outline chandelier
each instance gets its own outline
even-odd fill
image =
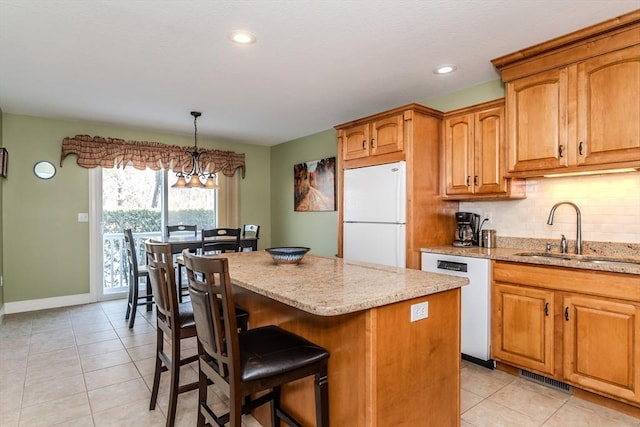
[[[199,112],[193,110],[191,114],[194,118],[194,150],[189,152],[192,159],[192,166],[190,172],[181,171],[176,174],[177,179],[176,183],[172,185],[172,188],[202,188],[213,189],[218,188],[215,178],[217,178],[215,174],[204,171],[199,163],[200,153],[197,146],[197,118],[203,115]]]

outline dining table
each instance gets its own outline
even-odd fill
[[[176,234],[172,235],[169,237],[163,235],[162,242],[165,243],[170,243],[172,254],[180,254],[184,249],[188,249],[193,252],[202,247],[202,239],[200,233],[195,236],[192,234],[185,234],[184,235]],[[253,237],[241,237],[240,244],[241,251],[249,247],[253,251],[257,251],[258,247],[258,238],[251,236]],[[232,238],[220,237],[215,237],[210,240],[217,240],[230,239]]]

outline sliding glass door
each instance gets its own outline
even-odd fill
[[[170,188],[175,180],[172,174],[165,171],[141,170],[128,168],[94,169],[90,171],[91,231],[91,287],[94,300],[125,297],[128,292],[128,274],[124,244],[123,231],[128,228],[132,230],[137,250],[139,264],[145,263],[144,240],[149,238],[160,239],[167,224],[197,224],[199,229],[217,227],[217,190],[180,188]]]

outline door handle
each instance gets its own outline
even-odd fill
[[[549,316],[549,304],[547,301],[545,304],[544,310],[545,316]]]
[[[580,141],[579,144],[579,148],[578,146],[579,152],[580,153],[578,154],[583,155],[583,141]]]
[[[565,307],[564,316],[565,316],[565,320],[568,321],[569,321],[569,307],[567,307],[569,306]]]
[[[470,186],[470,176],[467,176],[466,182],[466,186]]]
[[[371,148],[375,148],[375,139],[371,139]]]
[[[564,148],[562,144],[558,146],[559,153],[559,157],[562,158],[563,156],[563,150]]]
[[[363,140],[362,143],[362,149],[365,150],[366,150],[366,140]]]

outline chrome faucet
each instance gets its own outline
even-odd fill
[[[551,209],[547,222],[548,225],[552,225],[555,212],[556,208],[561,205],[567,204],[573,207],[576,211],[577,216],[576,235],[576,254],[580,255],[582,252],[581,222],[581,214],[580,210],[577,205],[571,202],[559,202],[554,205]]]

